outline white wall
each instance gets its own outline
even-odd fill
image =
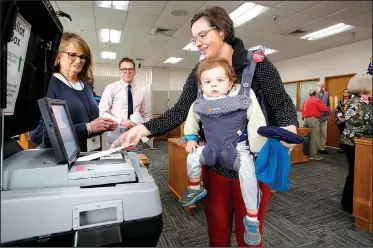
[[[369,54],[372,54],[372,39],[370,39],[347,45],[338,47],[296,58],[275,63],[275,65],[279,72],[283,82],[314,78],[320,78],[320,82],[324,82],[324,77],[352,73],[366,73],[369,62]]]

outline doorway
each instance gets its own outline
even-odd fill
[[[340,146],[340,135],[338,129],[336,125],[336,120],[337,118],[335,114],[335,110],[337,106],[339,100],[343,99],[343,91],[348,85],[349,81],[352,77],[356,75],[356,73],[352,73],[348,74],[325,77],[325,89],[329,94],[330,105],[331,113],[331,118],[327,124],[327,140],[326,144],[327,146],[339,148]]]

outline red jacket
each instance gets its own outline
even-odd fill
[[[304,103],[302,109],[302,119],[304,118],[311,117],[315,117],[319,119],[320,119],[321,113],[322,112],[329,112],[329,110],[327,106],[316,96],[310,96]]]

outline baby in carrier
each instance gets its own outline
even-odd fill
[[[200,180],[202,165],[211,166],[217,165],[230,170],[238,171],[242,195],[244,200],[247,213],[243,220],[245,227],[245,242],[252,246],[260,243],[259,223],[257,216],[261,194],[255,172],[254,158],[253,154],[259,152],[267,139],[257,134],[258,127],[266,125],[265,118],[251,86],[251,82],[243,82],[237,85],[235,73],[226,59],[206,59],[200,63],[197,73],[197,78],[200,89],[196,100],[190,108],[184,128],[184,138],[187,142],[186,149],[188,153],[187,162],[187,172],[189,179],[189,186],[180,201],[182,206],[192,205],[207,194]],[[197,142],[201,121],[206,141],[205,145],[199,146]]]

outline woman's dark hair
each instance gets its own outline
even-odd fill
[[[202,18],[206,19],[209,23],[211,27],[216,27],[217,31],[222,31],[224,34],[224,41],[228,43],[230,46],[235,40],[235,35],[234,26],[233,22],[228,13],[225,9],[219,6],[211,6],[196,13],[192,18],[191,23],[191,27],[198,19]]]

